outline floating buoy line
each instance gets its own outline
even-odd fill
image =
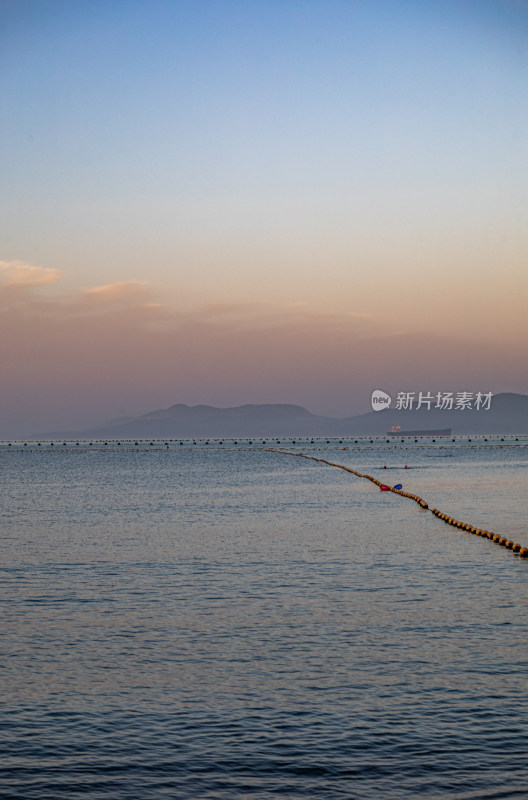
[[[198,439],[174,440],[121,440],[95,440],[91,442],[76,442],[75,447],[64,442],[62,447],[55,447],[54,441],[37,442],[37,450],[33,440],[31,449],[25,444],[0,441],[0,453],[79,453],[97,452],[102,453],[130,451],[157,452],[164,450],[169,452],[171,446],[176,444],[197,446],[201,449],[229,449],[234,446],[241,450],[247,447],[268,452],[301,457],[342,469],[359,477],[367,479],[379,486],[381,491],[388,491],[413,500],[424,510],[428,510],[443,522],[452,526],[487,539],[510,550],[524,559],[528,558],[528,547],[524,547],[501,535],[459,521],[435,508],[430,509],[428,503],[417,495],[402,490],[401,484],[391,487],[374,478],[344,465],[301,453],[266,447],[270,442],[265,439],[234,439],[229,437],[222,439],[202,440]],[[318,444],[314,439],[306,439],[303,446],[315,445],[312,450],[376,450],[381,438],[360,437],[353,442],[360,447],[354,447],[351,440],[324,439]],[[513,444],[513,437],[509,436],[506,445],[516,447],[528,447],[528,442]],[[302,439],[292,440],[291,445],[301,444]],[[505,444],[491,443],[491,446],[503,448]],[[484,438],[482,443],[488,443],[488,438]],[[474,449],[476,445],[472,444],[470,449]],[[329,447],[322,446],[324,441]],[[517,436],[514,442],[520,442]],[[275,443],[281,444],[278,438]],[[506,442],[503,437],[500,442]],[[425,447],[432,446],[426,443]]]
[[[362,473],[347,466],[305,454],[283,450],[268,448],[268,452],[299,457],[333,466],[370,481],[380,487],[381,491],[388,491],[410,499],[417,503],[423,510],[430,510],[432,514],[447,524],[472,534],[486,538],[493,542],[510,550],[523,559],[528,558],[528,548],[498,534],[472,526],[457,520],[435,508],[429,509],[428,503],[422,498],[415,494],[410,493],[397,488],[388,486],[370,475]]]

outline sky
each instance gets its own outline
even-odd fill
[[[226,406],[273,402],[297,403],[320,415],[345,416],[369,411],[371,391],[528,391],[528,2],[521,0],[27,0],[0,0],[0,439],[77,428],[180,403]]]

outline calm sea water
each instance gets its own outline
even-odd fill
[[[528,562],[484,539],[452,529],[407,499],[381,492],[368,481],[315,462],[266,452],[264,444],[200,442],[183,443],[54,443],[1,445],[2,495],[0,759],[0,797],[25,800],[183,798],[325,798],[466,800],[528,797]],[[279,446],[345,464],[416,493],[446,513],[528,545],[528,440],[492,439],[412,442],[309,440]]]

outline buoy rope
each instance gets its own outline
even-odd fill
[[[486,538],[510,550],[521,558],[528,559],[528,547],[524,547],[501,535],[466,524],[457,520],[435,508],[429,509],[428,503],[418,495],[388,486],[370,475],[362,473],[344,465],[301,453],[269,448],[268,452],[299,457],[333,466],[351,473],[358,477],[367,479],[379,486],[383,486],[384,490],[411,499],[425,510],[430,510],[432,514],[448,524],[472,534]]]

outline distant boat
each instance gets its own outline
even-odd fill
[[[451,436],[452,430],[451,428],[431,430],[413,430],[409,431],[401,430],[400,425],[394,425],[386,434],[390,436],[408,437],[429,436],[441,437],[442,436]]]

